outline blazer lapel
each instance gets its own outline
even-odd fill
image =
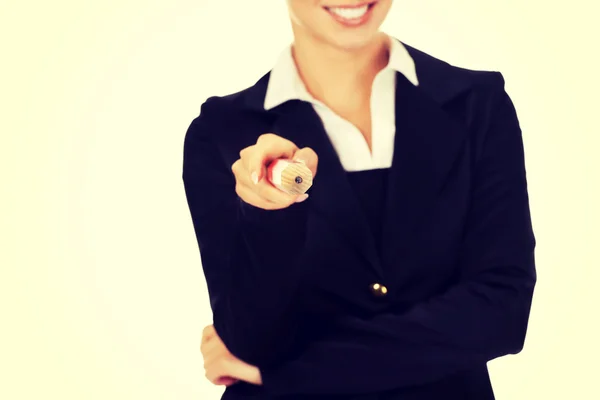
[[[397,251],[402,251],[410,247],[411,234],[431,205],[442,188],[446,177],[459,153],[466,138],[466,127],[450,117],[441,105],[450,98],[444,96],[450,93],[428,81],[428,71],[421,71],[419,78],[420,83],[418,87],[409,82],[401,73],[397,73],[396,100],[396,128],[393,161],[388,181],[385,216],[382,237],[383,260],[391,260],[398,256]]]
[[[347,178],[346,173],[318,115],[310,103],[294,100],[285,103],[273,109],[277,115],[273,123],[272,132],[293,142],[299,147],[310,147],[317,153],[319,160],[317,174],[309,191],[309,199],[311,211],[311,218],[323,218],[330,222],[331,226],[348,242],[348,247],[361,256],[368,266],[381,273],[381,264],[374,239],[364,214]]]

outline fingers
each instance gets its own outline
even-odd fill
[[[251,180],[255,183],[260,182],[265,176],[266,169],[265,165],[272,160],[280,158],[291,158],[298,149],[294,143],[284,138],[273,134],[268,133],[260,136],[252,152],[246,158],[242,157],[245,162],[245,167],[250,174]]]
[[[270,210],[276,210],[288,207],[294,203],[296,197],[287,194],[280,191],[267,182],[258,182],[256,189],[239,183],[236,187],[236,194],[247,203],[259,208]]]
[[[207,325],[203,330],[203,336],[212,336],[216,335],[216,331],[214,327],[214,325],[210,324],[211,325]]]
[[[252,366],[242,361],[231,354],[215,331],[215,333],[210,340],[203,340],[201,349],[204,361],[205,375],[209,381],[216,385],[222,385],[229,386],[241,380],[252,383],[258,384],[262,384],[260,373],[257,367]],[[212,333],[211,328],[207,327],[204,332],[208,338]]]
[[[208,380],[212,383],[216,385],[222,384],[223,378],[227,378],[234,379],[231,375],[232,371],[232,366],[233,362],[229,359],[225,358],[214,360],[210,363],[205,363],[205,375]]]
[[[292,142],[279,136],[268,133],[260,136],[255,145],[249,146],[240,151],[240,158],[232,166],[232,171],[236,179],[236,192],[243,201],[258,208],[269,210],[276,210],[286,208],[297,202],[304,201],[308,195],[291,195],[275,187],[266,178],[267,164],[276,159],[294,159],[304,162],[315,177],[317,170],[318,158],[314,150],[307,148],[300,149]]]
[[[307,147],[300,149],[295,152],[293,158],[294,161],[301,161],[312,171],[313,177],[317,174],[318,157],[315,151],[310,148]]]
[[[228,350],[217,334],[211,340],[202,342],[201,349],[204,361],[205,375],[213,384],[229,386],[239,381],[234,375],[241,376],[243,363],[235,358]]]
[[[234,378],[228,377],[219,377],[213,382],[215,385],[224,386],[230,386],[239,381],[239,380]]]
[[[201,346],[201,351],[203,358],[206,377],[215,385],[229,385],[235,383],[236,379],[226,376],[226,373],[229,369],[229,365],[233,357],[229,352],[217,334],[210,337],[212,331],[209,326],[202,332],[205,334]],[[211,340],[206,340],[209,336]]]
[[[271,210],[279,209],[287,207],[294,202],[295,196],[290,195],[279,190],[266,180],[261,180],[258,184],[254,184],[250,179],[249,175],[243,165],[243,161],[240,159],[235,162],[232,167],[232,171],[236,177],[236,192],[241,199],[250,204],[256,207]]]
[[[223,357],[215,360],[208,365],[205,365],[205,377],[211,382],[216,385],[229,385],[241,380],[253,383],[257,383],[257,375],[260,376],[260,374],[256,368],[232,356],[230,357]]]
[[[227,350],[223,343],[216,339],[206,342],[201,345],[201,353],[202,353],[205,365],[210,363],[215,359],[228,354]]]
[[[202,332],[202,342],[207,341],[208,341],[217,335],[216,331],[213,325],[212,324],[205,327]]]
[[[215,326],[209,325],[202,330],[202,339],[200,347],[201,346],[202,348],[202,344],[208,342],[215,337],[219,337],[217,336],[217,332],[214,327]]]
[[[228,357],[233,357],[225,345],[220,337],[215,333],[210,340],[203,340],[201,346],[201,350],[203,357],[205,365],[210,364],[214,360],[219,358]]]

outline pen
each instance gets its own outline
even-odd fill
[[[299,195],[303,194],[312,186],[313,178],[311,170],[302,162],[285,159],[278,159],[271,162],[267,167],[267,178],[274,186],[286,193],[293,195]]]

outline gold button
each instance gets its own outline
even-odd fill
[[[375,296],[380,297],[385,296],[388,292],[388,291],[387,287],[379,283],[373,283],[370,287],[372,292]]]

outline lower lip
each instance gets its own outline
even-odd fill
[[[376,3],[371,3],[368,8],[364,15],[358,18],[351,19],[347,19],[340,16],[326,9],[325,10],[329,15],[333,17],[336,21],[345,26],[352,27],[357,27],[365,24],[369,19],[372,13],[373,8],[375,7]]]

